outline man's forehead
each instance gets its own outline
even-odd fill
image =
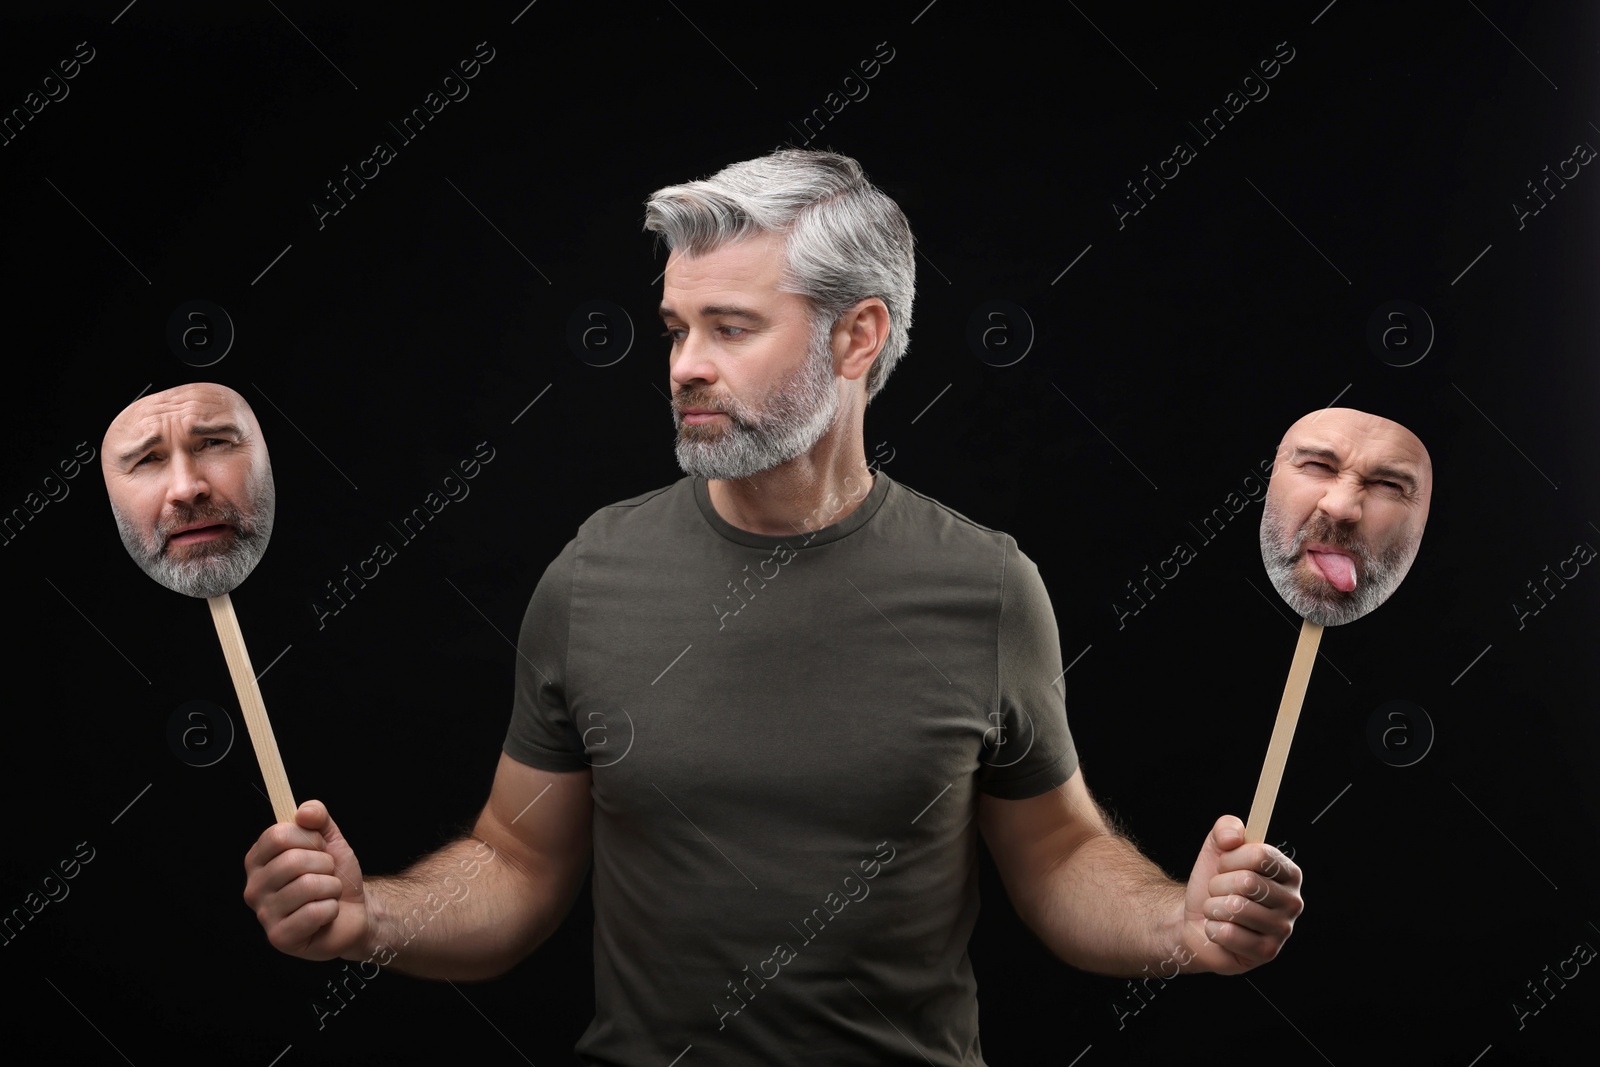
[[[171,420],[176,419],[181,430],[186,433],[190,427],[232,424],[247,432],[255,429],[254,416],[247,402],[236,391],[220,385],[201,384],[176,387],[141,398],[122,411],[113,421],[107,433],[107,441],[129,437],[143,437],[164,431]]]
[[[780,279],[786,265],[786,242],[782,234],[760,233],[696,253],[676,247],[669,255],[664,274],[665,287],[736,283],[767,282]]]
[[[1370,466],[1402,464],[1416,468],[1424,477],[1432,469],[1429,455],[1419,438],[1408,429],[1393,420],[1352,409],[1328,409],[1305,416],[1291,426],[1283,441],[1283,451],[1330,452],[1349,462]]]

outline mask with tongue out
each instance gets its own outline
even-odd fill
[[[1338,625],[1359,619],[1385,601],[1408,569],[1416,547],[1401,540],[1376,553],[1361,539],[1358,531],[1333,525],[1321,513],[1314,513],[1297,531],[1278,503],[1269,495],[1264,511],[1261,532],[1262,557],[1270,580],[1287,604],[1303,617],[1325,626]]]
[[[1432,471],[1427,451],[1413,433],[1391,420],[1350,409],[1327,409],[1311,413],[1294,424],[1284,437],[1266,494],[1260,534],[1263,563],[1275,588],[1288,605],[1305,619],[1327,627],[1352,622],[1382,604],[1398,586],[1415,558],[1425,524],[1431,493]]]

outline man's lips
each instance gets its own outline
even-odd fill
[[[687,425],[696,425],[712,421],[717,418],[727,418],[727,413],[710,409],[689,408],[681,412],[681,421]]]
[[[1353,592],[1357,586],[1357,570],[1354,557],[1343,550],[1319,544],[1306,546],[1304,554],[1311,567],[1335,588],[1343,592]]]
[[[221,523],[203,523],[187,526],[169,535],[167,540],[167,544],[180,546],[201,543],[229,536],[233,531],[233,526]]]

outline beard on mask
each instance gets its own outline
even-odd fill
[[[1269,497],[1265,506],[1260,533],[1262,556],[1269,578],[1282,599],[1301,617],[1324,626],[1342,625],[1362,617],[1383,603],[1400,583],[1413,561],[1420,538],[1399,541],[1377,554],[1351,526],[1333,522],[1320,512],[1314,512],[1291,537],[1288,521]],[[1347,592],[1336,588],[1305,561],[1304,544],[1322,544],[1351,555],[1355,569],[1355,587]]]
[[[230,503],[207,500],[199,504],[177,502],[164,512],[148,535],[144,533],[113,503],[113,512],[124,547],[147,575],[168,589],[196,598],[209,598],[229,592],[245,580],[262,558],[272,529],[276,494],[269,471],[250,482],[248,494],[253,506],[248,514]],[[193,545],[172,545],[169,540],[175,531],[197,523],[219,524],[229,527],[227,535]]]

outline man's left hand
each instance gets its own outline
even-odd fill
[[[1186,887],[1182,939],[1185,952],[1193,956],[1182,968],[1225,974],[1241,973],[1276,958],[1291,933],[1296,919],[1303,910],[1301,869],[1273,845],[1245,843],[1243,823],[1235,816],[1224,816],[1216,822],[1202,847]]]

